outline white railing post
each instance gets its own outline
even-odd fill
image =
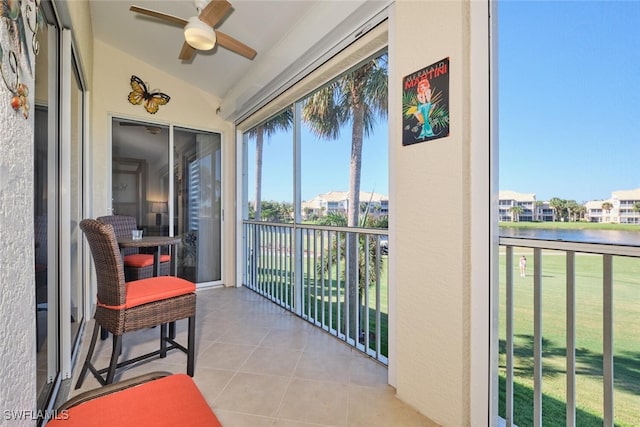
[[[603,258],[603,366],[604,404],[603,425],[613,427],[614,423],[614,377],[613,354],[613,286],[612,255],[604,255]]]
[[[576,427],[576,402],[575,375],[576,371],[575,348],[575,252],[571,251],[567,251],[566,256],[566,389],[566,427]]]
[[[506,246],[506,259],[505,263],[506,271],[506,326],[506,382],[505,387],[506,393],[505,412],[506,426],[511,427],[513,423],[513,367],[514,363],[513,358],[513,336],[514,332],[513,319],[514,308],[513,295],[513,246]]]
[[[533,423],[535,427],[542,427],[542,273],[542,257],[540,248],[534,248],[534,340],[533,344],[534,354],[534,376],[533,380],[534,384],[534,414]]]

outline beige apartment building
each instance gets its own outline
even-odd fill
[[[332,192],[323,193],[316,196],[309,200],[302,202],[302,215],[305,220],[311,218],[325,216],[331,213],[337,213],[346,215],[348,210],[348,197],[349,193],[346,191],[330,191]],[[387,196],[377,193],[360,191],[360,211],[364,212],[368,210],[368,217],[377,218],[388,215],[389,211],[389,201]]]
[[[606,223],[635,224],[640,223],[640,188],[637,189],[612,191],[610,198],[605,200],[596,200],[585,203],[586,210],[586,218],[589,222]]]

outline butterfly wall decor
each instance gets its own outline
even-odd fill
[[[132,90],[129,94],[128,97],[129,102],[134,105],[141,105],[144,101],[144,107],[148,113],[155,114],[158,110],[160,105],[166,105],[170,100],[170,96],[161,92],[156,92],[150,93],[147,88],[147,85],[138,77],[132,74],[130,82]]]

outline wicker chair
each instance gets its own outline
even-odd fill
[[[125,248],[123,252],[124,258],[125,279],[127,282],[146,278],[153,277],[153,266],[154,260],[152,254],[140,254],[138,248]],[[98,221],[106,224],[110,224],[113,226],[116,238],[131,237],[131,230],[137,229],[136,219],[134,217],[122,215],[111,215],[107,216],[102,216],[97,218]],[[159,276],[170,276],[170,255],[161,255],[160,260]]]
[[[195,323],[196,303],[195,284],[183,279],[172,276],[160,276],[125,283],[123,264],[112,225],[86,218],[80,224],[89,244],[96,269],[97,285],[97,305],[94,317],[95,325],[86,359],[80,373],[76,387],[81,387],[87,370],[91,371],[98,381],[103,385],[112,383],[117,369],[130,364],[156,356],[165,357],[168,350],[179,349],[187,354],[187,375],[194,376]],[[153,327],[160,325],[160,349],[136,358],[118,363],[122,345],[122,335],[127,332]],[[113,347],[109,367],[97,370],[91,362],[100,328],[113,334]],[[167,323],[173,322],[188,318],[188,344],[186,348],[167,335]]]

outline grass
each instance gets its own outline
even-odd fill
[[[603,401],[602,357],[602,256],[576,254],[576,314],[577,406],[580,426],[601,426]],[[640,426],[640,313],[640,260],[626,257],[614,257],[614,406],[616,425],[625,426]],[[543,379],[543,414],[545,426],[564,425],[566,376],[565,357],[566,328],[565,259],[564,253],[543,250],[542,265]],[[514,372],[516,392],[514,420],[518,426],[531,425],[533,394],[533,277],[520,278],[517,274],[517,262],[521,253],[533,262],[533,250],[516,248],[514,259],[514,351],[515,363]],[[501,259],[500,303],[500,340],[503,348],[505,336],[505,314],[504,255]],[[501,347],[500,362],[501,377],[504,377],[505,355]]]
[[[302,300],[303,304],[302,310],[303,314],[320,322],[341,333],[345,333],[344,326],[342,321],[344,316],[345,286],[344,279],[338,280],[337,269],[333,267],[329,278],[329,273],[323,277],[317,272],[312,259],[305,256],[303,264]],[[259,278],[258,282],[266,284],[261,290],[289,305],[293,305],[292,286],[288,276],[277,273],[278,267],[272,268],[259,265],[257,273]],[[380,354],[388,357],[388,257],[384,256],[381,258],[382,270],[380,276]],[[373,284],[369,289],[369,349],[376,351],[376,290]],[[289,257],[284,255],[282,265],[288,265]],[[341,322],[338,324],[338,310],[340,310]],[[341,264],[341,269],[344,269],[344,259]],[[269,261],[264,261],[265,265],[269,265]],[[359,341],[364,345],[364,339]],[[311,260],[308,266],[307,259]],[[338,299],[338,287],[340,297]]]

